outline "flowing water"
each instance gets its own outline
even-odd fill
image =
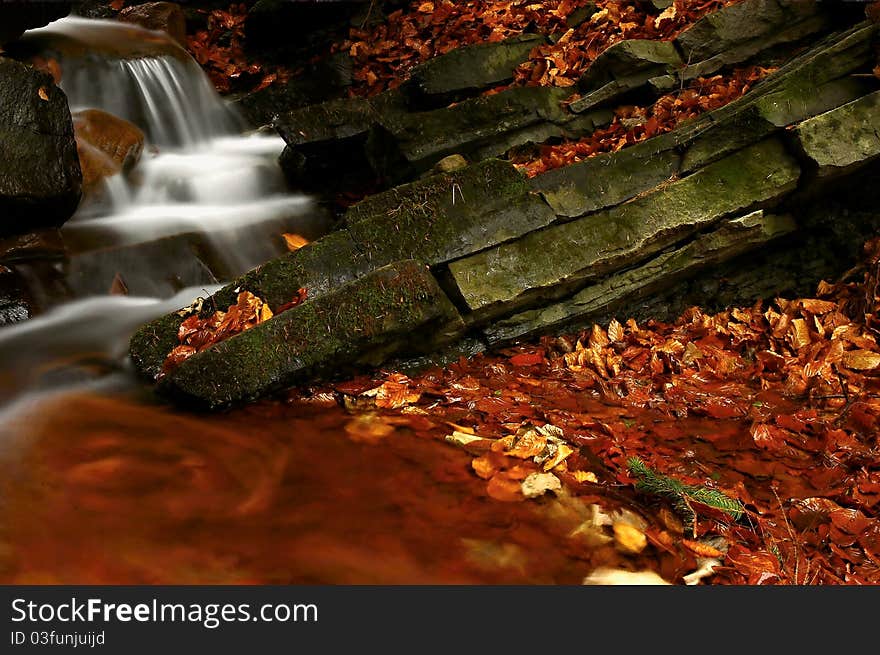
[[[577,583],[586,571],[582,556],[554,547],[555,534],[546,517],[524,504],[499,503],[485,496],[485,485],[471,474],[469,456],[436,440],[439,427],[415,420],[383,424],[383,417],[355,417],[332,403],[312,406],[265,403],[217,416],[190,415],[165,405],[133,377],[126,358],[128,338],[136,326],[214,290],[202,285],[169,294],[143,297],[106,295],[76,298],[26,322],[0,328],[0,582],[7,583],[503,583]],[[146,243],[162,237],[195,234],[210,243],[226,272],[241,272],[282,251],[281,230],[317,237],[326,226],[308,199],[287,191],[276,161],[283,144],[278,137],[252,133],[211,88],[205,76],[185,52],[158,33],[107,22],[68,18],[27,34],[26,41],[61,62],[62,82],[73,110],[96,106],[136,122],[149,137],[143,158],[128,179],[111,179],[104,202],[83,208],[62,230],[73,254]],[[358,437],[373,420],[387,436],[380,444]],[[136,246],[125,257],[138,257]]]

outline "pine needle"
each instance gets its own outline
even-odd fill
[[[694,523],[696,516],[690,500],[719,510],[738,520],[744,513],[744,508],[738,500],[731,498],[716,490],[705,487],[685,484],[678,480],[658,473],[646,466],[642,460],[636,457],[627,459],[627,465],[630,472],[637,478],[636,489],[646,493],[663,497],[672,501],[674,507],[686,520],[690,524]]]

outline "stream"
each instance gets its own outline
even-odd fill
[[[445,428],[426,419],[392,422],[391,436],[377,443],[357,438],[359,421],[384,421],[382,416],[356,417],[334,403],[303,404],[269,401],[220,415],[194,415],[167,406],[133,375],[127,359],[128,338],[137,326],[217,289],[201,284],[164,295],[85,295],[56,304],[34,319],[0,329],[0,580],[3,584],[428,583],[477,583],[578,584],[590,568],[581,551],[557,547],[560,536],[547,513],[526,503],[500,503],[486,496],[484,483],[471,473],[469,456],[435,438]],[[309,198],[288,191],[277,163],[283,140],[250,129],[216,92],[193,59],[158,33],[107,21],[66,18],[27,34],[25,40],[59,57],[71,109],[100,108],[135,122],[148,136],[143,158],[127,179],[110,179],[103,202],[84,206],[61,230],[70,253],[131,246],[131,257],[157,239],[192,234],[205,243],[229,279],[284,251],[282,232],[295,232],[314,240],[327,229],[326,220]],[[151,259],[137,270],[150,270]]]

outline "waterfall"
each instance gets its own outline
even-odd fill
[[[141,161],[128,176],[108,179],[101,202],[85,203],[61,231],[76,251],[138,244],[176,235],[198,235],[225,276],[237,275],[285,251],[281,232],[292,231],[313,239],[325,231],[327,219],[317,215],[308,198],[289,192],[277,161],[285,143],[276,134],[246,134],[246,122],[216,91],[196,61],[166,34],[115,21],[67,17],[26,33],[22,41],[33,54],[58,61],[61,72],[60,88],[66,93],[72,111],[96,107],[134,123],[145,132],[146,142]]]

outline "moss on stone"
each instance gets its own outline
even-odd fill
[[[251,400],[316,375],[337,373],[357,362],[373,363],[392,353],[426,352],[440,343],[447,343],[460,333],[463,325],[459,316],[424,265],[412,260],[383,267],[330,293],[293,308],[261,324],[190,357],[161,381],[159,388],[163,394],[190,405],[217,408]]]
[[[788,193],[795,187],[800,173],[799,167],[778,141],[771,139],[747,148],[692,175],[615,208],[531,233],[518,240],[451,263],[450,271],[466,303],[477,315],[476,320],[491,318],[502,307],[506,313],[516,307],[560,297],[585,282],[623,267],[631,266],[677,241],[731,214],[757,208]]]

